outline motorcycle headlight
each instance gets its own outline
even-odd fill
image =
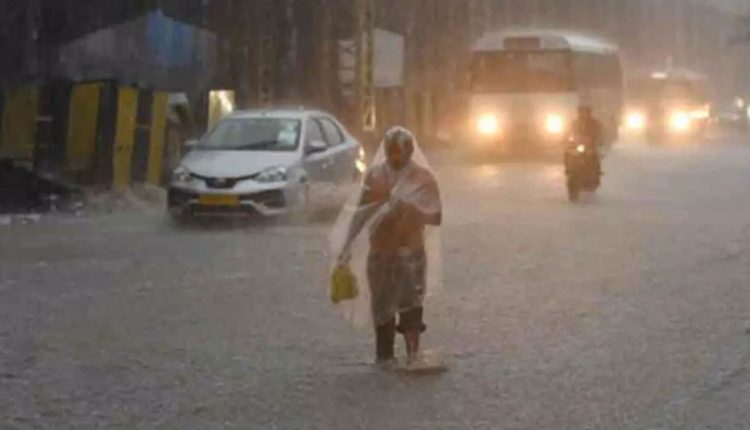
[[[548,133],[557,135],[563,133],[565,129],[565,122],[564,118],[560,115],[555,114],[551,114],[546,117],[545,122],[545,128]]]
[[[576,151],[579,153],[584,153],[586,151],[586,147],[583,145],[580,144],[576,146]]]
[[[285,182],[288,178],[288,168],[286,167],[280,166],[267,169],[256,176],[256,181],[264,183]]]
[[[175,182],[187,182],[190,178],[191,176],[189,171],[185,168],[181,166],[180,166],[176,169],[175,169],[172,175],[172,181]]]
[[[496,115],[492,114],[484,114],[479,117],[477,121],[477,131],[481,134],[487,136],[492,136],[498,134],[500,127],[500,123],[499,119]]]

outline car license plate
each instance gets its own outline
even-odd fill
[[[235,195],[201,195],[199,198],[199,203],[204,205],[213,206],[239,206],[239,196]]]

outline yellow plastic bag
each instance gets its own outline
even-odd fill
[[[356,278],[348,265],[340,265],[335,268],[331,276],[330,292],[331,300],[335,305],[343,301],[355,299],[358,296],[359,292]]]

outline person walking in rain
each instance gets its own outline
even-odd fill
[[[376,333],[376,362],[385,365],[395,362],[394,347],[396,332],[403,334],[409,363],[415,363],[419,356],[421,334],[426,330],[423,305],[428,283],[436,281],[435,271],[439,270],[439,245],[438,228],[442,222],[442,207],[438,185],[411,131],[396,126],[387,132],[360,188],[342,213],[334,228],[333,239],[337,266],[354,264],[356,274],[357,260],[368,286],[359,300],[369,301],[369,308]],[[345,313],[355,320],[359,311],[356,304],[350,304]],[[360,234],[364,230],[369,231],[369,240],[363,241]]]

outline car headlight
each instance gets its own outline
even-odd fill
[[[560,115],[555,114],[551,114],[546,117],[545,122],[545,128],[548,133],[553,134],[560,134],[564,132],[565,128],[565,122],[564,118]]]
[[[172,176],[172,181],[175,182],[186,182],[190,179],[191,175],[189,171],[185,168],[181,166],[180,166],[174,170]]]
[[[363,173],[366,171],[367,167],[366,153],[363,147],[360,146],[358,156],[355,162],[355,166],[356,168],[359,173]]]
[[[682,111],[676,111],[671,114],[669,119],[669,123],[670,127],[673,131],[680,132],[684,132],[689,130],[691,126],[691,117],[689,113]]]
[[[262,172],[256,176],[256,181],[264,183],[285,182],[288,178],[288,168],[286,167],[280,166],[267,169]]]
[[[634,130],[641,130],[645,128],[646,122],[646,118],[643,112],[633,111],[628,114],[626,118],[626,124],[627,128]]]
[[[492,114],[484,114],[479,117],[477,121],[477,131],[481,134],[487,136],[492,136],[498,134],[500,127],[500,123],[499,119],[496,115]]]

